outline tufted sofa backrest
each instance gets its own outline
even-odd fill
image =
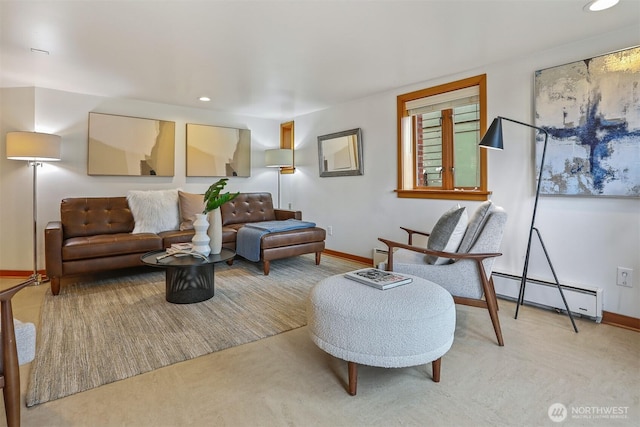
[[[126,197],[104,197],[100,198],[67,198],[62,200],[60,210],[65,239],[73,237],[78,237],[102,234],[128,233],[133,231],[134,227],[134,219],[128,204]]]
[[[223,225],[252,222],[271,221],[276,219],[271,194],[269,193],[261,192],[259,193],[240,193],[237,197],[221,206],[221,213]]]

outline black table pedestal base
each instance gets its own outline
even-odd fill
[[[166,273],[166,301],[177,304],[185,304],[201,302],[209,299],[214,296],[214,267],[210,264],[203,264],[177,268],[167,268]]]

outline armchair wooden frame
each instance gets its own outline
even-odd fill
[[[400,248],[428,255],[433,255],[439,257],[450,258],[456,260],[473,260],[477,268],[484,292],[484,299],[476,299],[457,296],[453,295],[454,303],[458,304],[488,309],[499,346],[504,346],[503,338],[498,315],[498,304],[492,277],[487,277],[483,261],[489,258],[497,257],[502,255],[502,253],[455,253],[435,251],[413,245],[413,237],[415,234],[429,237],[430,234],[424,232],[403,227],[399,227],[408,233],[408,244],[396,242],[387,239],[379,238],[379,240],[388,246],[388,260],[386,264],[386,268],[389,272],[393,270],[393,254],[395,248]]]
[[[8,427],[16,427],[20,425],[20,380],[17,348],[11,299],[16,293],[37,280],[33,277],[26,281],[0,292],[1,327],[2,341],[1,339],[3,367],[0,376],[0,385],[3,389],[3,393],[7,423]]]

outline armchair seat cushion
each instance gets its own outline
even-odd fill
[[[483,290],[476,281],[468,279],[475,276],[477,267],[473,261],[467,260],[459,260],[452,264],[440,265],[432,265],[424,263],[424,255],[418,252],[407,250],[399,247],[394,253],[393,271],[404,274],[408,274],[426,278],[442,286],[454,295],[464,297],[476,299],[480,299],[483,294]],[[386,263],[381,263],[380,268],[386,270]]]
[[[17,319],[14,319],[14,325],[16,336],[16,342],[18,354],[18,363],[21,365],[34,361],[36,345],[36,333],[35,324],[28,322],[22,322]]]
[[[27,322],[22,322],[19,320],[14,318],[14,326],[18,359],[18,364],[21,365],[31,362],[35,358],[36,336],[35,324]],[[2,370],[3,364],[2,357],[0,357],[0,373]]]

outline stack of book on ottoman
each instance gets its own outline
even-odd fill
[[[398,273],[386,271],[374,268],[367,268],[363,269],[352,271],[345,274],[345,277],[372,287],[382,290],[393,288],[402,285],[407,284],[412,282],[412,278]]]

